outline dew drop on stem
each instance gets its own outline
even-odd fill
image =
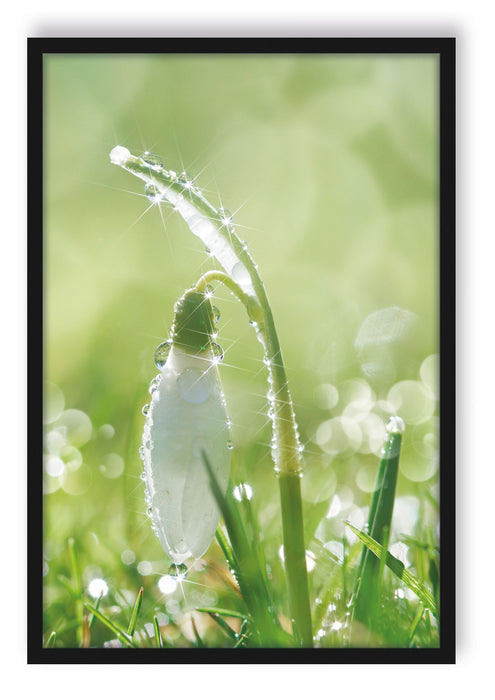
[[[218,211],[220,221],[222,224],[227,226],[231,224],[232,222],[233,215],[232,214],[229,210],[224,208],[220,208]]]
[[[396,433],[403,434],[405,429],[405,424],[402,418],[398,416],[392,416],[389,420],[386,425],[386,429],[387,433]]]
[[[158,155],[150,152],[146,151],[141,154],[141,159],[149,165],[153,167],[163,167],[163,162],[162,158]]]
[[[153,203],[158,203],[162,198],[160,191],[155,185],[151,184],[146,184],[144,192],[147,199]]]
[[[184,187],[184,189],[190,189],[193,185],[194,180],[193,176],[185,171],[183,171],[179,176],[178,180]]]

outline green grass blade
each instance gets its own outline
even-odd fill
[[[95,609],[98,610],[101,601],[103,596],[103,591],[102,591],[99,596],[95,604]],[[89,620],[88,626],[90,630],[91,629],[95,619],[95,615],[93,614],[92,614]]]
[[[396,487],[403,425],[399,418],[392,418],[387,428],[391,427],[386,436],[379,466],[375,489],[373,493],[367,529],[372,539],[381,544],[385,543],[390,534]],[[371,628],[379,602],[382,575],[384,564],[379,558],[373,557],[367,547],[363,547],[353,598],[354,616]]]
[[[203,612],[222,616],[227,616],[241,619],[245,620],[246,616],[244,613],[237,611],[225,609],[210,607],[199,607],[195,609],[199,612]]]
[[[52,631],[48,638],[48,639],[45,645],[45,648],[53,648],[56,640],[56,636],[57,636],[55,631]]]
[[[65,575],[61,574],[57,575],[57,580],[63,585],[66,590],[70,593],[71,597],[76,597],[77,595],[72,582]]]
[[[223,516],[238,568],[235,573],[245,602],[258,632],[262,646],[286,646],[286,636],[280,627],[271,602],[271,597],[267,591],[259,563],[252,548],[237,507],[237,503],[232,494],[232,489],[230,483],[225,496],[218,484],[206,454],[203,451],[202,456],[209,475],[212,491]]]
[[[211,612],[207,612],[210,616],[222,629],[229,637],[233,639],[237,639],[237,634],[223,618],[221,615]]]
[[[191,623],[196,642],[196,646],[199,648],[206,648],[206,644],[203,641],[200,635],[198,630],[193,616],[191,614]]]
[[[423,604],[425,608],[429,609],[436,618],[440,617],[434,597],[422,583],[406,569],[403,563],[389,552],[385,553],[385,564],[419,599]],[[383,547],[366,533],[359,530],[346,521],[346,523],[352,531],[375,556],[380,560],[384,555],[385,551]]]
[[[241,646],[245,646],[249,638],[248,630],[249,626],[249,620],[244,620],[241,627],[239,634],[237,635],[237,639],[232,648],[237,648]]]
[[[78,556],[74,538],[70,537],[68,541],[68,545],[70,556],[72,574],[73,584],[73,589],[76,596],[82,597],[83,592],[82,585],[82,580]]]
[[[82,642],[84,637],[83,618],[83,589],[81,571],[78,555],[74,538],[68,538],[68,545],[70,557],[72,576],[72,592],[74,597],[75,609],[75,615],[78,622],[77,637],[80,645]]]
[[[324,585],[318,595],[318,602],[315,601],[312,617],[312,624],[315,631],[319,631],[323,619],[326,614],[329,605],[333,598],[338,587],[338,580],[342,574],[341,569],[343,563],[339,561],[339,558],[329,551],[323,545],[318,539],[315,538],[311,541],[310,548],[315,554],[319,569],[324,577]]]
[[[240,567],[236,559],[235,554],[231,547],[230,543],[221,528],[222,527],[218,527],[216,533],[216,538],[220,546],[231,571],[236,575]]]
[[[156,646],[158,648],[163,648],[164,645],[159,625],[158,619],[155,615],[154,618],[153,622],[155,638]]]
[[[143,595],[143,587],[141,587],[138,593],[129,624],[127,632],[130,637],[132,637],[134,633],[138,617],[142,603]]]
[[[423,615],[424,611],[424,607],[422,603],[420,603],[416,614],[410,629],[409,635],[408,646],[411,647],[420,621]]]
[[[84,606],[97,618],[113,632],[116,636],[125,646],[130,647],[137,647],[137,646],[124,630],[98,610],[89,603],[84,603]]]

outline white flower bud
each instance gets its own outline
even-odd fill
[[[209,345],[204,352],[195,353],[186,347],[174,343],[152,394],[151,404],[147,413],[143,437],[143,454],[147,501],[154,529],[166,553],[174,563],[179,564],[191,556],[198,558],[204,554],[214,536],[220,517],[220,512],[211,488],[209,475],[201,452],[206,454],[220,487],[224,492],[227,486],[230,465],[229,434],[225,404],[213,351]]]

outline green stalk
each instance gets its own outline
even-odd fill
[[[300,474],[288,473],[279,473],[279,482],[282,514],[285,568],[287,572],[289,599],[289,603],[293,622],[294,632],[301,646],[312,646],[312,637],[311,616],[308,617],[307,603],[309,599],[306,562],[300,481]]]
[[[276,409],[274,431],[274,437],[279,450],[279,459],[276,463],[281,503],[284,550],[284,559],[287,576],[289,603],[294,629],[294,635],[300,646],[312,646],[313,640],[308,588],[300,480],[302,473],[301,457],[294,414],[280,348],[269,304],[265,294],[266,306],[270,315],[263,315],[263,327],[267,320],[271,333],[267,336],[266,348],[271,347],[273,354],[267,353],[270,362],[268,367],[271,372],[274,401]],[[203,290],[210,281],[219,281],[226,285],[246,307],[248,312],[253,309],[249,296],[227,275],[218,271],[209,271],[199,280],[195,288]]]
[[[384,557],[387,551],[388,538],[390,533],[395,496],[402,436],[404,426],[400,417],[391,418],[387,426],[387,433],[382,451],[382,458],[380,462],[375,489],[373,493],[368,523],[368,536],[384,547]],[[354,592],[354,616],[367,625],[371,629],[379,599],[381,581],[385,560],[377,557],[364,545]]]
[[[271,386],[273,422],[273,458],[279,479],[285,558],[290,609],[296,636],[302,646],[309,647],[313,645],[305,552],[300,482],[302,463],[298,432],[280,346],[270,305],[262,280],[244,242],[240,240],[227,217],[210,204],[186,174],[179,176],[163,168],[160,159],[150,153],[136,158],[124,147],[116,147],[110,154],[111,161],[132,173],[145,182],[148,195],[155,193],[157,203],[163,198],[173,205],[183,217],[193,233],[202,239],[229,274],[222,281],[230,287],[238,264],[233,265],[232,261],[239,260],[241,276],[244,269],[250,282],[238,283],[242,293],[239,297],[245,304],[251,320],[264,347]]]

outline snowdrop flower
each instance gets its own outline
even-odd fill
[[[198,558],[204,554],[214,536],[220,517],[220,512],[210,485],[210,480],[202,453],[206,453],[219,486],[226,491],[230,466],[230,441],[225,404],[217,368],[222,349],[210,340],[214,330],[215,315],[208,296],[192,288],[176,304],[171,340],[156,348],[155,361],[162,373],[151,383],[152,401],[147,408],[142,449],[147,502],[153,528],[169,558],[178,566],[191,556]]]

